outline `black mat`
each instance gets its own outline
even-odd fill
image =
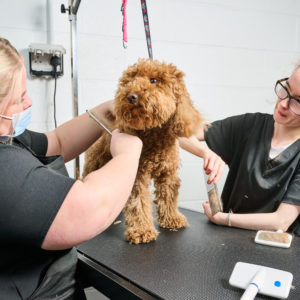
[[[78,249],[86,255],[132,283],[164,299],[182,299],[225,300],[240,299],[243,291],[239,289],[231,287],[228,282],[234,266],[238,261],[262,265],[291,272],[294,277],[292,285],[296,288],[291,290],[288,299],[300,300],[300,237],[294,237],[291,248],[287,249],[265,246],[254,243],[255,231],[251,231],[214,225],[202,214],[184,209],[180,209],[187,218],[190,226],[178,231],[172,231],[159,228],[160,234],[156,241],[148,244],[132,245],[126,242],[124,238],[124,221],[122,217],[118,218],[123,222],[117,225],[113,225],[105,232],[91,240],[79,246]],[[265,296],[257,295],[256,299],[272,299]]]

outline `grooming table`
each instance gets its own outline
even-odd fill
[[[132,245],[125,241],[124,236],[125,225],[122,215],[118,218],[122,223],[110,226],[105,232],[91,240],[78,246],[79,264],[79,273],[85,281],[86,285],[93,286],[111,299],[160,299],[181,300],[188,299],[219,300],[227,300],[239,299],[244,291],[230,286],[229,279],[236,262],[240,261],[280,269],[291,272],[294,276],[292,285],[296,288],[291,290],[288,299],[300,300],[300,237],[293,237],[291,248],[287,249],[271,247],[254,243],[256,231],[252,231],[214,225],[210,223],[205,215],[184,209],[180,211],[188,218],[189,227],[176,231],[159,228],[160,233],[156,241],[146,244]],[[256,299],[272,299],[258,294]]]

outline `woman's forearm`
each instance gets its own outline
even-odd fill
[[[134,183],[139,161],[139,153],[130,155],[122,154],[116,156],[100,169],[93,172],[86,176],[83,181],[77,180],[72,187],[66,197],[49,230],[42,245],[42,249],[53,250],[66,249],[92,238],[106,229],[114,220],[122,210],[129,196]]]
[[[208,183],[214,182],[215,184],[219,181],[222,176],[224,170],[225,164],[221,157],[220,157],[215,153],[211,150],[195,136],[191,136],[190,138],[180,138],[179,141],[180,147],[189,152],[203,159],[203,166],[205,171],[209,176]]]
[[[204,153],[202,152],[205,151],[206,146],[201,143],[201,141],[204,141],[204,133],[206,129],[207,125],[201,125],[195,134],[188,138],[184,137],[180,137],[179,139],[179,143],[180,147],[189,152],[200,157],[203,157]]]
[[[212,221],[220,225],[224,225],[253,230],[280,230],[287,231],[291,224],[295,221],[298,216],[300,212],[300,206],[290,204],[286,203],[281,203],[277,210],[271,213],[252,213],[246,214],[224,213],[218,213],[212,217],[213,216],[209,217]]]
[[[129,197],[134,183],[139,161],[138,159],[139,155],[138,154],[129,156],[130,155],[121,154],[123,155],[116,156],[100,169],[89,174],[83,179],[84,190],[91,195],[88,197],[95,207],[100,208],[101,214],[105,215],[106,223],[102,226],[101,231],[105,230],[118,215]],[[90,209],[91,217],[94,210]],[[94,191],[91,194],[90,191]]]
[[[48,146],[47,155],[62,155],[65,162],[69,161],[73,159],[82,153],[94,143],[103,133],[104,129],[100,126],[86,113],[85,113],[65,123],[58,127],[54,130],[46,133],[48,140]],[[99,118],[102,116],[101,122],[105,117],[105,115],[110,108],[109,102],[105,102],[92,109],[94,113]]]
[[[179,144],[181,148],[193,154],[202,158],[204,157],[207,146],[199,141],[195,135],[192,136],[188,138],[183,137],[179,138]]]
[[[277,213],[275,212],[273,213],[262,213],[246,214],[224,213],[219,213],[219,216],[215,216],[217,224],[253,230],[276,230],[280,229],[285,230],[281,228],[282,224],[277,217]]]

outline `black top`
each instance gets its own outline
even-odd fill
[[[205,134],[205,139],[209,147],[221,157],[229,167],[229,171],[222,194],[223,208],[226,213],[231,209],[235,213],[275,212],[281,202],[300,205],[300,138],[281,153],[273,159],[269,159],[269,155],[274,128],[274,123],[273,116],[268,114],[255,113],[236,116],[214,122]],[[300,235],[300,216],[290,228]]]
[[[27,130],[18,138],[25,146],[16,140],[10,145],[0,143],[0,164],[1,168],[0,179],[0,252],[1,256],[0,263],[0,299],[13,299],[28,298],[41,282],[50,264],[71,251],[46,251],[41,249],[41,245],[59,209],[75,180],[59,174],[46,166],[39,160],[39,156],[45,156],[47,149],[47,138],[44,134],[36,133]],[[26,149],[26,147],[32,149],[36,156]]]

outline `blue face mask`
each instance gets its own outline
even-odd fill
[[[25,130],[30,122],[31,116],[31,107],[30,107],[25,110],[17,114],[13,114],[12,117],[9,117],[4,115],[0,115],[0,117],[4,117],[3,118],[12,120],[12,126],[14,130],[14,133],[10,136],[15,137],[21,135]]]
[[[29,124],[31,119],[31,107],[28,108],[20,113],[16,114],[13,115],[13,124],[14,132],[13,137],[18,136],[22,134],[25,130]]]

